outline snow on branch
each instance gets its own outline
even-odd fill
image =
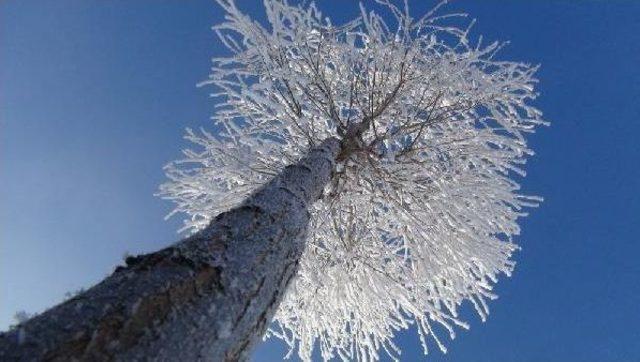
[[[198,149],[184,151],[184,159],[166,166],[169,182],[161,186],[160,195],[175,202],[175,211],[189,215],[184,228],[194,231],[206,226],[211,217],[236,205],[286,166],[301,158],[309,148],[332,136],[344,141],[334,177],[321,198],[311,208],[312,219],[298,277],[292,282],[268,335],[280,337],[306,361],[316,345],[324,358],[376,360],[382,350],[394,359],[401,353],[392,340],[397,331],[416,325],[426,354],[430,339],[444,352],[444,341],[433,329],[438,324],[454,339],[457,327],[469,328],[458,316],[458,308],[468,300],[484,321],[488,313],[487,300],[496,298],[491,289],[500,274],[510,275],[515,265],[510,256],[518,249],[512,238],[521,232],[516,219],[526,215],[525,208],[537,206],[539,198],[521,195],[514,175],[524,176],[523,163],[532,153],[524,136],[545,123],[539,110],[530,104],[538,94],[534,91],[536,66],[497,59],[496,54],[504,44],[472,44],[468,36],[471,27],[458,27],[465,14],[440,14],[440,5],[421,18],[412,18],[407,7],[380,0],[392,21],[361,6],[360,16],[344,25],[333,25],[312,2],[307,6],[290,5],[285,0],[264,0],[268,24],[261,24],[241,12],[233,0],[217,0],[226,13],[224,22],[213,28],[232,55],[214,59],[211,77],[202,84],[214,86],[218,101],[215,121],[222,131],[216,135],[188,130],[187,137]]]

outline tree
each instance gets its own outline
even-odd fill
[[[175,211],[188,214],[184,229],[194,233],[173,246],[155,253],[128,258],[127,264],[98,285],[0,336],[0,357],[33,356],[53,359],[146,357],[221,360],[244,359],[274,319],[267,335],[281,338],[304,359],[310,359],[313,346],[319,345],[323,359],[378,359],[381,348],[394,359],[400,352],[392,341],[395,332],[416,324],[426,354],[428,337],[446,352],[433,327],[440,324],[454,339],[456,326],[467,328],[456,312],[464,301],[470,301],[484,321],[488,311],[486,300],[496,298],[491,289],[500,274],[510,275],[514,265],[510,255],[519,248],[513,243],[524,208],[535,206],[541,199],[522,195],[512,173],[523,175],[522,165],[531,153],[524,136],[545,121],[533,105],[536,66],[494,59],[502,44],[471,45],[462,14],[436,15],[441,4],[420,18],[412,18],[406,4],[401,8],[386,0],[376,0],[393,17],[391,24],[362,7],[360,17],[337,27],[313,5],[297,6],[282,0],[264,0],[269,26],[262,25],[240,12],[233,0],[217,0],[227,14],[223,23],[214,28],[232,55],[215,59],[209,83],[218,90],[217,133],[187,131],[187,137],[200,149],[185,151],[185,159],[166,166],[169,182],[161,186],[160,195],[177,203]]]

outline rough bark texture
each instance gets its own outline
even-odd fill
[[[298,164],[286,167],[281,174],[247,199],[241,206],[217,216],[206,229],[167,248],[154,253],[127,258],[125,267],[118,267],[113,274],[87,291],[0,335],[0,361],[136,360],[234,361],[247,359],[253,346],[262,336],[297,269],[299,259],[304,249],[304,239],[309,218],[307,206],[318,198],[331,176],[334,161],[341,148],[338,140],[331,138],[313,150]]]

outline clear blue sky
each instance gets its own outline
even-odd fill
[[[0,1],[0,329],[8,325],[15,310],[38,312],[62,300],[65,292],[92,285],[112,271],[124,252],[136,253],[154,251],[175,240],[180,219],[162,220],[172,205],[152,196],[164,177],[161,166],[179,156],[184,128],[206,126],[213,108],[206,91],[193,86],[208,75],[209,58],[222,51],[209,26],[221,21],[220,11],[212,1],[154,0],[19,0]],[[473,327],[448,344],[450,351],[445,357],[432,347],[431,361],[640,361],[640,65],[640,1],[482,1],[460,0],[449,6],[450,11],[462,9],[479,20],[474,32],[490,40],[509,40],[513,43],[501,54],[505,58],[543,64],[539,74],[541,96],[537,104],[554,124],[530,138],[537,153],[527,166],[529,174],[523,184],[527,192],[545,196],[546,202],[523,222],[515,276],[500,281],[489,321],[482,324],[467,305],[465,314]],[[337,22],[352,17],[358,9],[355,1],[319,1],[320,8]],[[421,354],[416,334],[403,332],[397,342],[404,347],[403,360],[415,361]],[[285,348],[270,341],[258,347],[254,361],[278,361]],[[240,1],[248,12],[262,18],[259,1]],[[412,0],[412,8],[417,14],[432,6],[432,1]]]

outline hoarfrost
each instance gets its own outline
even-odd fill
[[[545,123],[539,110],[529,104],[538,96],[534,91],[536,66],[494,59],[503,43],[470,45],[469,29],[455,26],[465,14],[438,15],[440,6],[417,20],[405,9],[381,0],[395,21],[388,25],[380,15],[363,8],[359,18],[337,27],[324,18],[313,3],[306,7],[289,5],[283,0],[265,0],[268,29],[240,12],[232,0],[218,0],[226,12],[225,22],[214,28],[233,55],[214,59],[211,78],[202,84],[216,86],[220,100],[214,120],[222,130],[218,135],[188,130],[186,136],[198,149],[184,151],[184,158],[165,167],[170,181],[161,186],[160,196],[176,202],[175,212],[187,213],[184,230],[194,231],[206,226],[210,218],[239,204],[246,196],[328,137],[341,138],[343,152],[322,198],[310,206],[311,222],[299,272],[278,309],[270,335],[282,339],[305,360],[309,360],[314,346],[319,346],[322,358],[377,360],[381,349],[395,360],[401,352],[392,340],[397,331],[416,325],[426,354],[429,339],[445,352],[444,340],[434,333],[434,324],[442,325],[452,339],[457,328],[469,328],[458,316],[459,306],[468,300],[484,321],[489,312],[487,301],[497,298],[491,288],[501,274],[510,275],[515,264],[510,257],[518,248],[512,239],[521,232],[516,219],[527,214],[521,209],[536,206],[542,199],[521,195],[514,175],[524,176],[523,165],[531,152],[524,136]]]

